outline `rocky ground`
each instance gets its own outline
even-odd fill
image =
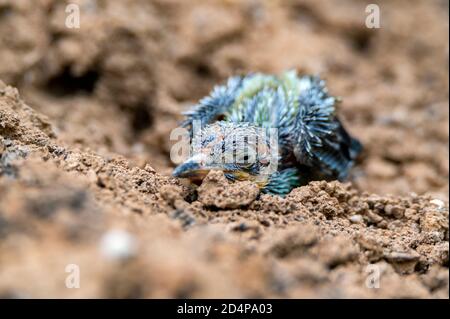
[[[81,29],[65,28],[65,0],[4,0],[0,2],[0,182],[0,297],[193,297],[448,298],[449,275],[448,266],[449,237],[448,222],[449,121],[448,92],[448,3],[444,1],[378,1],[381,11],[381,29],[367,29],[364,25],[366,1],[238,0],[191,1],[177,0],[79,0],[81,15]],[[170,132],[179,123],[180,113],[230,75],[252,71],[276,73],[292,68],[325,77],[332,94],[343,97],[339,112],[350,132],[361,140],[366,148],[348,183],[318,181],[293,190],[286,198],[258,194],[254,185],[247,183],[230,184],[220,172],[211,172],[199,189],[169,176],[174,166],[169,160]],[[67,288],[74,265],[79,270],[80,288]]]

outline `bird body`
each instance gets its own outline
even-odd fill
[[[361,144],[347,133],[336,115],[337,98],[329,95],[323,80],[314,76],[300,76],[294,71],[288,71],[278,76],[258,73],[242,76],[230,77],[225,85],[217,86],[191,110],[185,113],[186,119],[182,125],[190,130],[197,150],[196,154],[175,169],[174,176],[200,179],[211,169],[223,170],[226,177],[232,180],[252,180],[259,184],[263,192],[284,195],[293,188],[318,179],[345,179],[351,167],[362,148]],[[199,132],[194,132],[196,122],[199,127]],[[276,169],[272,165],[275,159]]]

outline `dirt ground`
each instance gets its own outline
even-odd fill
[[[449,122],[448,1],[376,1],[381,9],[381,29],[365,28],[366,5],[375,1],[259,0],[79,0],[82,21],[79,30],[65,27],[67,0],[0,0],[0,298],[49,297],[141,298],[164,297],[393,298],[448,298],[449,278],[448,262]],[[169,175],[175,165],[169,161],[170,132],[182,118],[180,114],[230,75],[254,71],[277,73],[293,68],[304,74],[319,74],[326,79],[332,94],[343,98],[338,112],[351,133],[363,142],[365,150],[348,183],[317,181],[293,190],[286,198],[259,194],[251,183],[229,183],[220,172],[212,172],[198,189]]]

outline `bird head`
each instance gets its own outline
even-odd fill
[[[221,170],[228,179],[233,180],[249,180],[257,183],[261,189],[268,183],[269,177],[276,169],[278,158],[278,152],[274,152],[275,148],[270,138],[265,129],[244,123],[217,122],[203,128],[193,136],[191,157],[174,169],[173,176],[183,178],[187,178],[194,182],[200,182],[207,175],[210,170]]]

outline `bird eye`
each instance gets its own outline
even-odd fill
[[[236,159],[238,164],[242,167],[248,167],[254,164],[256,159],[256,154],[251,150],[245,150],[245,151],[239,154],[237,154]]]

